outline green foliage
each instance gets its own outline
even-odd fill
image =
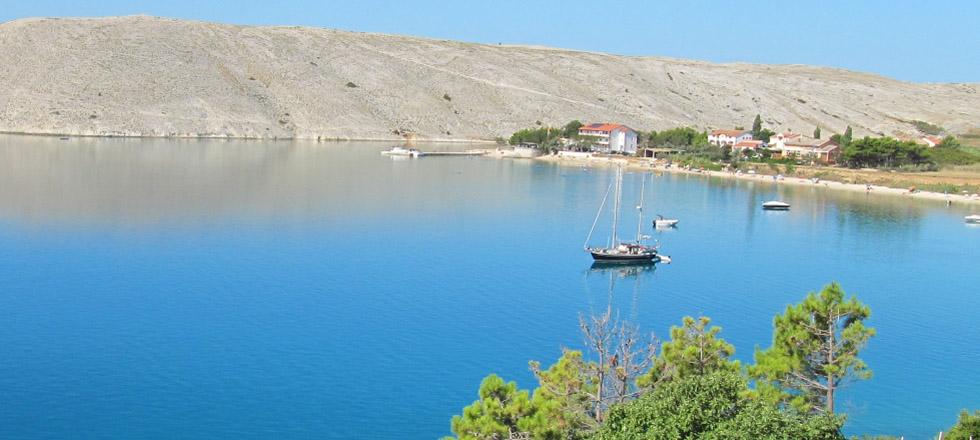
[[[531,361],[530,366],[539,382],[539,386],[534,392],[532,402],[536,410],[533,423],[529,426],[532,437],[536,439],[573,439],[582,438],[598,426],[594,409],[591,403],[597,387],[595,381],[589,378],[589,371],[595,368],[594,363],[584,361],[582,351],[565,350],[559,361],[542,372],[539,362]]]
[[[755,140],[761,140],[767,143],[770,141],[771,137],[776,134],[772,130],[766,129],[761,129],[758,134],[753,136]]]
[[[576,120],[572,120],[563,127],[562,131],[562,135],[566,138],[573,138],[578,136],[578,131],[583,125],[580,121]]]
[[[788,306],[784,314],[776,316],[774,322],[774,339],[771,347],[764,351],[757,349],[755,355],[756,364],[749,368],[749,373],[756,381],[758,395],[771,402],[790,405],[798,410],[806,412],[822,411],[834,413],[834,394],[844,381],[870,378],[872,372],[857,355],[875,333],[875,329],[865,326],[864,322],[870,315],[870,309],[855,298],[844,299],[845,293],[837,283],[832,283],[818,293],[809,293],[802,303]]]
[[[940,144],[933,148],[928,150],[929,157],[938,165],[969,165],[980,162],[980,155],[975,154],[961,147],[957,139],[951,136],[947,136]]]
[[[594,440],[691,439],[761,439],[842,440],[840,432],[841,419],[832,417],[797,415],[761,401],[752,401],[745,397],[747,388],[745,379],[735,373],[719,371],[708,375],[695,375],[679,381],[667,383],[633,402],[613,407],[606,421],[593,438]]]
[[[924,121],[915,120],[911,122],[919,131],[925,134],[934,135],[940,135],[945,131],[943,127],[929,123]]]
[[[696,169],[705,168],[703,169],[714,171],[719,171],[722,169],[722,165],[712,161],[711,156],[703,156],[692,154],[683,154],[673,157],[676,163],[681,166],[689,166]],[[718,148],[717,160],[720,159],[721,154],[721,150]]]
[[[851,126],[848,125],[846,128],[842,138],[843,143],[839,145],[843,146],[848,145],[852,142],[853,138],[853,132]]]
[[[875,138],[865,137],[849,143],[843,150],[842,158],[844,163],[853,168],[874,167],[897,168],[903,166],[933,164],[925,147],[914,142],[908,141],[901,141],[888,137]]]
[[[820,139],[821,137],[821,130],[819,126],[817,127],[816,127],[813,133],[813,137],[816,139]]]
[[[518,390],[516,382],[506,382],[494,373],[482,380],[479,391],[479,400],[464,408],[463,414],[454,416],[451,422],[451,431],[461,440],[481,440],[495,438],[507,438],[511,432],[529,432],[533,428],[535,411],[527,390]]]
[[[695,146],[699,138],[702,133],[690,127],[678,127],[659,132],[653,131],[649,132],[646,137],[647,145],[651,147],[659,146],[676,147],[690,147]],[[705,133],[704,139],[704,143],[707,143],[707,137]]]
[[[761,115],[757,114],[753,120],[752,129],[753,139],[759,139],[757,136],[761,133],[762,129],[762,122]]]
[[[965,410],[960,413],[957,424],[952,428],[944,439],[949,440],[959,440],[980,439],[980,410],[975,411],[972,415]]]
[[[443,96],[443,99],[449,102],[453,101],[452,100],[451,96],[447,93],[446,92]]]
[[[709,317],[700,317],[696,320],[689,316],[684,316],[682,326],[672,326],[670,332],[671,340],[662,344],[661,350],[650,371],[638,379],[638,385],[644,388],[651,388],[660,383],[679,380],[696,375],[704,375],[718,371],[737,373],[740,369],[739,362],[730,360],[735,351],[734,346],[718,336],[722,329],[717,326],[709,326],[711,321]]]
[[[537,128],[530,128],[522,129],[512,134],[509,140],[509,144],[513,145],[517,145],[521,143],[532,143],[536,144],[541,148],[546,148],[556,143],[561,136],[563,130],[549,127],[539,127]]]

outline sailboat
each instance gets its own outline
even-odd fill
[[[617,234],[619,214],[621,208],[623,168],[618,166],[616,173],[616,177],[607,190],[596,216],[584,246],[585,250],[590,253],[596,262],[611,263],[648,263],[658,261],[658,246],[649,246],[642,242],[649,237],[642,235],[643,186],[641,186],[640,201],[638,207],[638,220],[636,240],[632,242],[624,242],[620,240]],[[611,239],[608,247],[590,247],[589,242],[594,232],[611,190],[614,191],[613,216]],[[645,178],[643,182],[645,186]]]

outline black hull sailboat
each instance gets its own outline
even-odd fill
[[[610,253],[609,249],[597,248],[590,248],[589,251],[596,262],[611,263],[641,263],[652,262],[658,257],[657,250],[643,245],[642,249],[638,249],[634,252],[627,251],[623,252]]]
[[[637,236],[635,242],[620,242],[617,236],[617,230],[622,194],[622,166],[617,169],[615,180],[611,183],[604,197],[586,242],[585,248],[597,263],[612,264],[648,264],[660,260],[657,246],[651,246],[641,243],[648,237],[642,234],[643,185],[641,188],[640,202],[637,208],[639,213],[638,217]],[[611,189],[615,189],[613,212],[613,220],[611,242],[609,247],[592,247],[588,245],[602,212]]]

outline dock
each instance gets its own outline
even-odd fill
[[[419,157],[434,156],[480,156],[485,155],[485,151],[470,150],[472,151],[453,152],[449,151],[443,152],[427,152],[421,151],[418,153]]]
[[[486,150],[478,149],[463,151],[430,151],[432,152],[421,151],[413,148],[409,149],[398,147],[395,147],[381,152],[382,155],[395,156],[401,156],[417,158],[431,156],[482,156],[486,154]]]

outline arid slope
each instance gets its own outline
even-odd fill
[[[408,136],[433,139],[491,139],[535,123],[560,124],[572,119],[621,122],[645,130],[684,125],[711,128],[750,125],[755,114],[762,114],[770,128],[810,132],[819,124],[825,133],[838,132],[850,123],[858,134],[913,134],[912,120],[923,120],[960,133],[980,126],[980,96],[977,84],[914,84],[846,70],[790,65],[719,64],[652,57],[629,57],[558,49],[485,45],[398,36],[295,27],[248,27],[137,16],[94,19],[26,19],[0,24],[0,131],[44,134],[396,139]]]

